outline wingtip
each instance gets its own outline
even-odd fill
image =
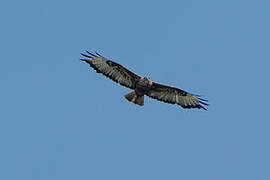
[[[100,57],[104,57],[96,51],[93,53],[91,53],[91,52],[87,50],[83,51],[87,53],[86,54],[84,53],[80,53],[80,55],[91,59]]]
[[[199,100],[199,104],[200,103],[204,105],[209,106],[209,104]]]
[[[81,56],[86,57],[92,59],[93,57],[83,53],[80,53]]]
[[[88,54],[94,57],[98,57],[98,56],[92,53],[87,50],[85,50]]]
[[[204,109],[202,110],[208,111],[208,109],[201,105],[200,108]]]
[[[197,98],[199,103],[199,107],[197,108],[202,109],[206,111],[207,111],[209,110],[205,107],[203,106],[209,106],[208,100],[200,97],[203,97],[200,95],[193,95],[197,97],[195,98]]]
[[[208,100],[206,99],[201,98],[197,97],[199,100],[206,102],[208,102]]]
[[[208,110],[205,106],[209,106],[209,104],[207,103],[205,103],[209,101],[205,100],[206,102],[203,102],[203,100],[199,98],[198,97],[199,101],[200,105],[199,103],[199,108],[201,108],[205,110],[205,111],[209,111]]]
[[[100,57],[104,57],[96,51],[95,50],[95,54],[99,56]]]
[[[79,60],[89,64],[90,66],[92,64],[91,60],[87,59],[81,59]]]

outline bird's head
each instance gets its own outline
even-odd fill
[[[152,85],[152,80],[148,77],[144,77],[142,80],[143,83],[148,85]]]

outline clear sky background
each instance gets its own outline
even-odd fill
[[[0,62],[0,179],[5,180],[75,180],[106,180],[110,179],[125,180],[165,180],[199,180],[270,180],[270,120],[269,115],[270,19],[270,2],[266,0],[230,0],[218,1],[212,0],[146,1],[142,0],[132,1],[119,0],[109,1],[101,0],[53,1],[5,1],[1,3],[0,10],[1,27],[0,40],[1,55]],[[140,75],[149,76],[155,81],[177,87],[192,93],[200,94],[210,100],[209,112],[197,110],[184,110],[177,106],[161,103],[146,97],[144,107],[138,107],[128,102],[122,97],[131,91],[118,85],[96,73],[85,64],[79,61],[80,55],[84,50],[97,51],[103,55],[127,67]]]

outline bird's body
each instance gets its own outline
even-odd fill
[[[136,82],[135,87],[135,92],[139,95],[144,95],[150,90],[153,83],[153,81],[148,78],[144,77],[140,79]]]
[[[129,101],[135,104],[142,106],[144,105],[144,95],[150,90],[153,83],[153,81],[148,78],[144,77],[141,77],[140,79],[135,82],[135,90],[132,92],[126,95],[125,98]]]
[[[152,98],[166,103],[175,104],[179,105],[184,108],[195,108],[207,110],[203,105],[209,105],[205,102],[208,100],[203,99],[196,95],[187,92],[177,88],[168,86],[153,82],[150,78],[139,76],[132,72],[127,69],[121,65],[105,58],[98,53],[94,54],[90,53],[91,52],[85,51],[89,54],[80,54],[89,59],[80,59],[88,64],[95,69],[97,73],[101,73],[112,80],[124,86],[134,90],[130,93],[124,96],[127,100],[135,104],[142,106],[144,105],[144,94]]]

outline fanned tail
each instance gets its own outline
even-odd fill
[[[145,105],[144,104],[144,96],[138,96],[135,91],[134,91],[126,95],[125,96],[125,97],[128,101],[138,105],[141,106]]]

